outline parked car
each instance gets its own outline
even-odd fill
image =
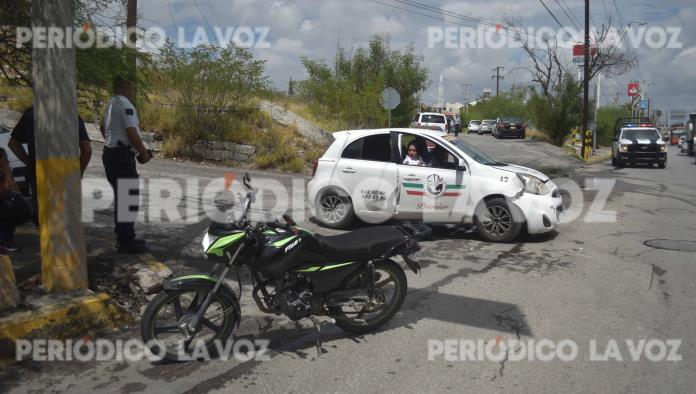
[[[525,122],[521,119],[516,117],[502,117],[497,119],[496,123],[493,130],[493,136],[496,138],[504,138],[510,136],[524,139],[526,135],[526,126]]]
[[[482,122],[479,120],[471,120],[469,123],[467,131],[467,133],[478,133],[480,126]]]
[[[475,225],[484,239],[496,242],[506,242],[516,238],[523,227],[531,234],[545,233],[556,228],[562,208],[562,198],[556,185],[545,175],[529,168],[498,162],[462,140],[435,131],[418,129],[377,129],[345,131],[334,133],[335,140],[316,164],[313,178],[308,185],[308,198],[317,220],[329,228],[345,228],[357,217],[367,223],[380,223],[391,219]],[[428,166],[402,165],[408,145],[415,143],[422,161]]]
[[[619,136],[612,139],[612,164],[617,167],[621,168],[628,163],[634,163],[657,164],[659,168],[665,168],[667,163],[667,145],[660,137],[659,131],[652,127],[625,127],[621,129]]]
[[[445,115],[438,113],[427,112],[417,113],[411,125],[412,128],[430,129],[439,130],[444,133],[448,133],[448,124]]]
[[[496,120],[483,120],[479,128],[478,133],[479,135],[488,134],[492,134],[494,126],[496,122]]]
[[[0,125],[0,145],[7,153],[15,182],[23,194],[28,195],[29,189],[25,175],[27,170],[25,165],[19,160],[9,148],[8,145],[10,138],[11,130],[5,127]]]
[[[671,131],[670,136],[671,134],[670,143],[672,145],[679,145],[681,137],[685,137],[686,139],[687,134],[686,130],[681,128],[676,128]]]
[[[688,137],[685,136],[680,139],[680,145],[679,143],[680,149],[680,153],[688,153],[689,145]]]

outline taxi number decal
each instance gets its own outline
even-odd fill
[[[506,176],[501,176],[500,179],[501,182],[506,183],[508,182],[509,178]]]

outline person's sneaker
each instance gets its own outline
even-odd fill
[[[146,247],[144,242],[136,242],[130,241],[132,242],[122,242],[117,245],[117,250],[119,253],[132,254],[137,254],[146,252]]]
[[[17,246],[17,245],[15,241],[2,241],[1,243],[0,241],[0,246],[4,247],[7,251],[12,252],[17,252],[21,250],[21,248]]]

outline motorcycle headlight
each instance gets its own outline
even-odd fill
[[[521,180],[524,185],[523,192],[538,195],[545,195],[550,193],[551,191],[543,181],[533,176],[529,175],[517,174],[518,178]]]
[[[207,251],[210,246],[212,242],[210,235],[206,232],[202,240],[202,244],[204,252],[205,251]]]

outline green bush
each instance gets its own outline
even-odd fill
[[[368,48],[359,48],[353,52],[342,48],[338,48],[333,68],[323,62],[303,57],[302,62],[308,75],[307,79],[299,83],[299,94],[308,105],[312,114],[321,119],[331,119],[329,129],[342,128],[361,128],[386,127],[388,120],[388,112],[381,106],[381,93],[385,87],[392,87],[400,93],[401,102],[392,112],[392,125],[407,127],[419,106],[419,93],[429,87],[428,71],[422,64],[423,58],[416,55],[413,46],[409,46],[402,51],[390,49],[388,39],[375,35],[370,41]]]
[[[611,140],[613,136],[615,122],[620,117],[631,117],[631,112],[630,107],[626,106],[612,106],[608,107],[602,107],[598,110],[597,117],[597,144],[607,146],[611,144]]]

